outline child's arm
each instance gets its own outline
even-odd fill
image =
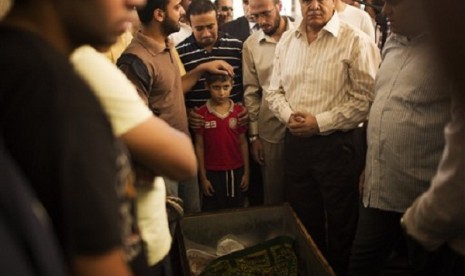
[[[198,161],[199,175],[201,185],[204,195],[208,196],[212,196],[214,192],[213,186],[212,186],[210,182],[207,178],[206,176],[206,172],[204,160],[204,142],[203,135],[198,133],[196,133],[195,140],[195,150],[197,157]]]
[[[244,174],[240,186],[242,191],[244,191],[248,190],[249,186],[249,174],[250,176],[249,167],[249,160],[248,147],[248,143],[245,132],[239,135],[240,140],[240,144],[241,152],[243,158],[244,168]]]

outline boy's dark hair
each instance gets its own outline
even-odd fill
[[[170,1],[171,0],[147,0],[146,5],[137,9],[137,12],[140,20],[143,25],[146,25],[152,21],[153,15],[154,10],[159,9],[166,11],[166,8]]]
[[[215,14],[217,14],[217,10],[214,4],[209,0],[193,0],[189,6],[187,11],[186,12],[186,16],[190,23],[190,16],[193,15],[201,15],[207,13],[211,11],[215,11]]]
[[[210,85],[215,82],[220,81],[220,82],[231,81],[232,83],[232,78],[230,75],[222,74],[213,74],[208,72],[204,74],[206,84]]]

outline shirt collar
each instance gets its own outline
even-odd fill
[[[211,113],[217,114],[218,115],[222,115],[220,114],[219,114],[215,111],[211,105],[211,100],[209,100],[211,99],[207,100],[206,104],[207,110]],[[230,99],[229,98],[230,103],[230,107],[228,111],[228,114],[232,113],[234,110],[234,102]]]
[[[325,32],[329,33],[335,37],[337,37],[339,33],[340,29],[341,22],[338,14],[337,11],[334,11],[333,15],[331,18],[322,29],[319,33]],[[305,19],[302,19],[301,23],[300,24],[295,30],[295,34],[298,38],[304,35],[306,36],[306,28]]]
[[[222,32],[223,31],[218,31],[218,34],[217,39],[214,44],[213,48],[218,47],[221,45],[221,41],[220,40],[224,38],[228,38],[226,33]],[[194,36],[194,34],[191,34],[191,35],[188,39],[189,44],[194,45],[198,48],[196,49],[204,49],[204,47],[202,47],[199,45],[198,45]]]
[[[411,38],[409,38],[406,36],[394,33],[392,33],[392,39],[396,41],[398,43],[405,46],[407,45],[416,43],[421,42],[426,39],[427,39],[428,35],[426,33],[422,33]]]
[[[164,51],[169,51],[169,50],[171,43],[168,39],[164,44],[161,44],[150,37],[146,35],[142,32],[138,31],[135,37],[135,39],[141,43],[152,55],[157,55]],[[144,46],[146,45],[147,47]]]

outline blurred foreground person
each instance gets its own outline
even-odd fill
[[[16,0],[8,16],[1,22],[0,67],[9,69],[3,72],[0,83],[0,132],[5,141],[5,146],[26,177],[37,196],[49,214],[60,245],[73,275],[130,275],[122,250],[120,208],[120,200],[115,188],[119,177],[117,160],[124,155],[121,144],[114,139],[110,125],[97,100],[90,89],[75,73],[69,62],[69,55],[76,47],[88,43],[96,47],[107,47],[115,42],[117,37],[125,31],[130,19],[130,13],[134,6],[143,4],[144,0],[120,0],[116,1],[102,0],[55,0]]]
[[[439,167],[430,187],[423,195],[418,198],[406,212],[403,218],[403,224],[406,228],[406,232],[428,250],[432,252],[423,264],[425,269],[435,271],[437,275],[465,275],[465,206],[464,202],[465,194],[465,69],[462,64],[465,59],[465,31],[463,27],[465,23],[465,1],[446,0],[439,2],[432,0],[426,0],[425,4],[431,29],[437,46],[437,53],[441,60],[441,66],[446,70],[446,74],[454,84],[455,91],[452,97],[452,117],[445,129],[445,140],[446,144]]]
[[[431,40],[422,12],[421,0],[389,0],[384,3],[383,12],[391,26],[392,33],[386,42],[382,55],[383,59],[375,81],[375,98],[371,108],[368,121],[367,136],[368,146],[365,171],[361,181],[363,188],[363,205],[360,209],[357,231],[352,250],[350,275],[379,275],[384,268],[386,262],[394,249],[406,256],[406,246],[404,236],[399,221],[405,211],[420,194],[427,190],[437,168],[444,146],[443,129],[450,117],[450,85],[435,65],[431,49]],[[415,17],[411,15],[412,11],[416,11]]]

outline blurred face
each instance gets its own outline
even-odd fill
[[[3,19],[4,15],[5,17],[6,15],[10,9],[11,8],[12,0],[4,0],[0,1],[0,20]]]
[[[230,93],[232,89],[232,83],[231,79],[226,81],[218,81],[214,82],[209,85],[207,83],[207,88],[210,92],[211,96],[211,100],[216,104],[220,104],[227,103],[229,100]]]
[[[64,26],[69,35],[71,42],[73,48],[86,43],[98,48],[107,47],[115,43],[118,36],[124,32],[130,27],[133,16],[132,9],[145,4],[145,0],[70,0],[68,1],[60,1],[60,12],[63,16],[63,20]]]
[[[218,3],[218,14],[220,18],[221,16],[222,21],[225,23],[233,20],[233,5],[232,0],[219,0]]]
[[[393,32],[400,35],[409,36],[416,35],[420,33],[422,28],[422,22],[423,18],[418,11],[423,10],[419,6],[417,0],[386,0],[382,10],[383,15],[386,16],[391,30]]]
[[[250,9],[250,15],[256,23],[258,23],[260,27],[264,32],[266,34],[272,36],[279,28],[281,18],[279,13],[280,5],[274,3],[274,0],[250,0],[249,11]]]
[[[170,0],[166,8],[166,11],[164,11],[165,16],[163,21],[162,24],[162,29],[165,36],[169,36],[171,33],[178,32],[180,29],[180,21],[181,17],[184,13],[184,9],[183,9],[181,4],[181,0]]]
[[[321,30],[331,18],[333,16],[335,5],[334,0],[300,0],[302,16],[303,20],[307,26],[316,31]]]
[[[209,47],[214,45],[217,39],[218,35],[218,26],[217,19],[215,11],[211,11],[206,13],[198,15],[190,15],[190,21],[194,37],[198,45],[204,48]]]

